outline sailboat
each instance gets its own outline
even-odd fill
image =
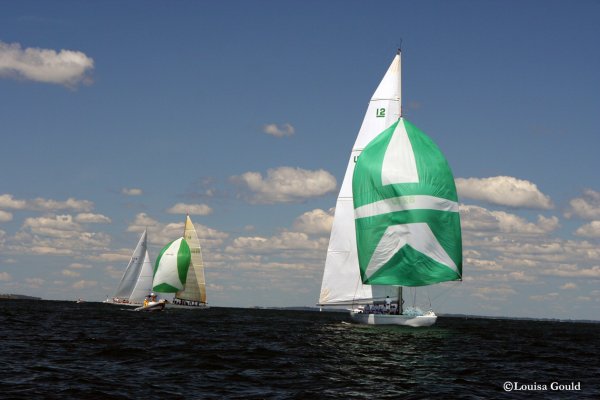
[[[153,284],[153,290],[162,293],[174,293],[174,297],[167,307],[172,308],[207,308],[204,269],[200,244],[197,233],[189,215],[187,215],[184,228],[183,236],[165,246],[161,251],[156,261],[155,266]]]
[[[433,310],[423,311],[416,306],[405,308],[401,287],[420,287],[448,281],[462,280],[462,244],[457,195],[453,175],[444,156],[432,140],[402,116],[401,97],[401,53],[399,49],[386,73],[372,96],[352,151],[337,201],[325,265],[319,301],[320,306],[350,306],[350,316],[355,322],[374,325],[385,324],[403,325],[416,327],[433,325],[438,320]]]
[[[142,304],[152,287],[153,270],[147,250],[147,231],[144,230],[135,248],[115,293],[113,297],[104,301],[105,303],[136,306]]]

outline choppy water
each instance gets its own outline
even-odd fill
[[[351,325],[346,314],[254,309],[214,308],[206,310],[168,310],[158,313],[137,313],[126,307],[97,303],[76,304],[68,302],[9,300],[0,302],[0,398],[23,399],[304,399],[526,398],[600,398],[600,323],[583,323],[439,317],[437,325],[429,328],[375,327]],[[552,390],[552,382],[563,385],[579,382],[579,390]],[[522,390],[504,391],[504,382],[510,382]]]

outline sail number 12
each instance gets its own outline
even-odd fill
[[[376,117],[385,117],[385,112],[386,112],[385,108],[377,108],[376,111]]]

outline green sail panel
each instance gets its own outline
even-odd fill
[[[462,279],[462,243],[457,195],[453,176],[447,161],[435,143],[419,129],[401,117],[399,120],[381,133],[367,145],[357,160],[354,171],[352,186],[359,267],[363,283],[374,285],[422,286],[436,283]]]
[[[166,245],[160,252],[155,263],[153,282],[153,290],[158,292],[167,293],[174,293],[183,289],[186,283],[187,275],[191,260],[191,254],[189,246],[183,237]]]

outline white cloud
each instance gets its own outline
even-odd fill
[[[575,283],[569,282],[561,286],[560,289],[564,290],[577,289],[578,287]]]
[[[28,201],[28,208],[33,210],[44,211],[53,211],[70,210],[82,212],[90,211],[94,208],[94,203],[90,201],[86,200],[78,200],[73,198],[69,198],[65,201],[60,201],[49,199],[37,198],[31,201]]]
[[[12,213],[0,210],[0,222],[7,222],[12,220],[13,219],[13,215]]]
[[[0,41],[0,76],[15,78],[62,85],[69,87],[74,87],[81,83],[91,83],[92,81],[88,74],[94,67],[94,60],[82,52],[62,49],[58,52],[51,49],[29,48],[23,49],[19,43],[8,44]]]
[[[100,214],[88,213],[81,213],[76,215],[75,220],[76,221],[82,223],[111,223],[111,219],[110,218]]]
[[[467,205],[460,204],[461,225],[463,230],[475,232],[481,234],[484,232],[498,232],[525,235],[535,235],[546,234],[555,230],[559,227],[559,223],[558,218],[554,216],[549,218],[539,215],[536,223],[530,222],[514,214],[507,213],[502,211],[491,211],[479,206]]]
[[[318,254],[325,254],[327,244],[328,240],[326,238],[310,239],[306,233],[298,232],[283,231],[277,235],[268,238],[259,236],[249,237],[239,237],[234,239],[230,245],[226,247],[225,252],[233,254],[277,254],[281,256],[281,251],[314,251]]]
[[[10,194],[0,195],[0,209],[32,210],[35,211],[56,211],[71,210],[81,212],[86,212],[91,211],[94,207],[94,203],[87,200],[78,200],[73,198],[69,198],[64,201],[59,201],[51,199],[38,198],[31,200],[24,200],[16,199]]]
[[[155,244],[165,245],[169,242],[182,236],[184,227],[184,221],[176,223],[170,223],[164,224],[152,218],[145,213],[139,213],[131,224],[127,228],[127,232],[143,232],[146,228],[148,232],[148,241]],[[202,246],[214,247],[220,245],[229,236],[226,233],[213,229],[201,224],[193,223],[196,230]]]
[[[583,197],[573,199],[569,202],[569,206],[565,213],[565,217],[568,218],[575,216],[585,219],[594,220],[600,220],[600,193],[599,193],[589,189],[584,191]]]
[[[79,277],[81,274],[79,272],[70,270],[69,269],[65,269],[61,271],[61,274],[68,277]]]
[[[6,272],[0,272],[0,281],[10,281],[12,278],[10,274]]]
[[[276,124],[268,124],[263,126],[263,131],[268,134],[277,137],[291,136],[295,133],[295,129],[290,123],[286,123],[279,126]]]
[[[314,210],[306,212],[295,219],[293,225],[296,230],[309,234],[323,235],[327,235],[330,233],[333,222],[333,213],[334,209],[330,209],[329,212],[319,209],[314,209]]]
[[[581,268],[576,265],[561,265],[554,268],[545,269],[541,271],[543,275],[548,275],[571,278],[589,278],[596,279],[600,278],[600,266],[594,266],[590,268]]]
[[[0,195],[0,208],[9,209],[25,209],[26,207],[26,201],[22,200],[18,200],[14,199],[12,195],[8,194],[2,194],[4,195]]]
[[[589,237],[593,238],[600,237],[600,220],[596,220],[598,221],[593,221],[580,227],[576,230],[574,234],[577,236],[584,237]]]
[[[539,209],[552,209],[553,205],[549,197],[540,192],[536,185],[528,181],[506,176],[499,176],[487,178],[456,178],[456,184],[459,197],[470,198],[476,200],[480,200],[494,204],[512,207],[521,207]]]
[[[249,190],[250,194],[248,200],[252,203],[257,203],[300,202],[309,198],[322,196],[328,193],[334,192],[337,186],[335,177],[328,172],[322,169],[314,171],[306,170],[300,168],[284,167],[280,167],[275,169],[269,169],[265,178],[258,172],[247,172],[239,176],[232,177],[231,181]]]
[[[97,285],[97,281],[90,280],[90,281],[85,280],[81,280],[76,282],[72,285],[72,288],[79,289],[83,289],[87,288],[94,287]]]
[[[143,194],[143,193],[142,189],[136,188],[123,188],[121,191],[122,194],[129,196],[139,196]]]
[[[192,204],[178,203],[173,206],[167,210],[168,213],[173,214],[181,214],[202,215],[208,215],[212,213],[212,208],[207,205],[203,204]]]
[[[74,269],[91,269],[92,267],[91,265],[87,264],[75,263],[71,263],[69,266],[69,268]]]
[[[20,231],[16,233],[12,240],[19,244],[12,250],[17,251],[29,251],[37,254],[54,255],[80,255],[86,257],[93,257],[92,251],[105,251],[110,242],[110,236],[102,232],[86,232],[79,223],[77,223],[71,215],[46,215],[46,216],[26,218],[22,226]]]

